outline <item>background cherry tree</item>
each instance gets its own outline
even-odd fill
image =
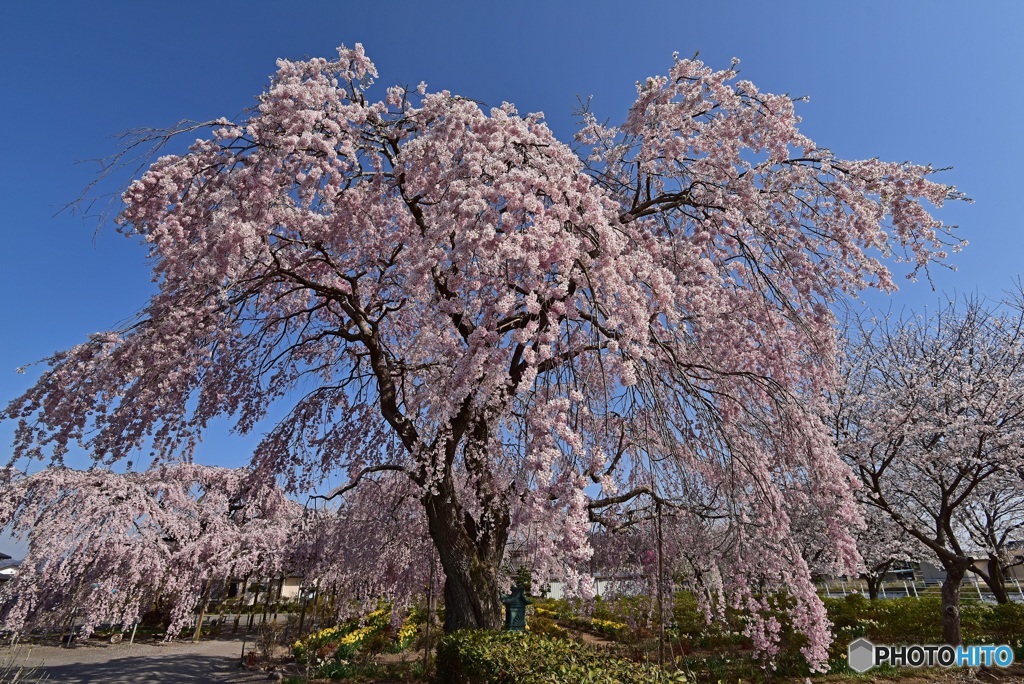
[[[1018,469],[1004,471],[987,479],[976,488],[970,499],[955,512],[956,524],[965,531],[973,556],[985,560],[985,571],[979,574],[998,603],[1010,603],[1010,595],[1006,583],[1014,568],[1024,564],[1024,557],[1021,546],[1024,540],[1024,473]]]
[[[302,575],[304,587],[316,589],[318,595],[342,597],[333,602],[335,620],[344,620],[363,615],[377,608],[378,600],[388,600],[392,606],[392,620],[400,620],[407,609],[427,594],[428,583],[437,582],[430,569],[436,555],[420,508],[418,491],[408,478],[401,473],[387,472],[356,487],[342,487],[324,497],[315,497],[305,507],[302,520],[288,541],[288,558],[293,571]]]
[[[886,576],[892,570],[911,562],[918,562],[925,557],[930,557],[930,553],[913,537],[907,534],[888,516],[869,504],[864,507],[864,526],[856,531],[857,546],[862,558],[863,568],[860,576],[866,581],[869,599],[876,600]]]
[[[0,499],[0,527],[9,527],[14,535],[28,541],[28,551],[15,578],[0,587],[1,627],[18,632],[32,626],[60,626],[74,614],[87,636],[98,624],[131,625],[159,601],[170,606],[169,634],[175,634],[190,624],[199,610],[201,620],[214,583],[252,575],[268,578],[284,570],[289,538],[302,510],[277,487],[252,482],[245,471],[177,463],[122,475],[101,468],[82,471],[53,466],[26,477],[7,470]]]
[[[905,563],[919,561],[923,554],[929,555],[914,538],[909,536],[885,514],[865,502],[858,496],[858,507],[863,523],[850,529],[862,562],[855,570],[855,574],[866,581],[869,599],[877,599],[883,580],[890,571]],[[830,578],[849,573],[851,569],[840,565],[836,556],[835,547],[824,524],[822,510],[811,501],[805,500],[787,512],[804,561],[813,576],[819,578]],[[861,490],[856,486],[856,494]]]
[[[864,502],[883,514],[930,553],[947,573],[942,587],[944,640],[960,644],[959,595],[964,574],[972,571],[988,581],[991,571],[973,564],[975,557],[998,553],[995,540],[1004,545],[1020,527],[1019,511],[1024,463],[1024,317],[1019,308],[972,300],[953,302],[931,314],[868,324],[852,342],[845,363],[846,388],[834,399],[834,424],[841,453],[857,474]],[[992,544],[980,543],[990,525]]]
[[[575,148],[556,139],[538,114],[520,115],[510,103],[489,110],[450,93],[394,86],[371,98],[375,67],[358,45],[332,60],[279,61],[277,74],[248,118],[189,128],[201,135],[186,154],[162,156],[127,189],[118,222],[126,234],[147,241],[158,291],[136,322],[54,355],[38,382],[2,414],[17,421],[14,457],[60,460],[75,441],[104,463],[134,458],[145,447],[161,458],[187,458],[211,418],[228,415],[242,433],[257,428],[278,405],[290,410],[256,447],[252,465],[296,492],[309,491],[337,472],[362,486],[391,472],[408,478],[445,576],[446,629],[500,625],[501,561],[511,533],[532,539],[537,576],[556,571],[586,594],[590,528],[653,502],[731,521],[739,562],[728,571],[737,600],[757,609],[751,574],[788,575],[798,554],[785,510],[793,472],[808,480],[802,495],[829,502],[824,523],[844,565],[858,558],[848,529],[857,516],[846,477],[816,403],[834,378],[835,335],[828,301],[838,292],[893,287],[885,257],[909,259],[914,273],[961,243],[924,208],[958,196],[951,187],[930,180],[932,168],[874,160],[842,161],[798,132],[792,98],[761,92],[732,68],[717,72],[698,61],[675,59],[666,74],[645,80],[621,127],[605,126],[585,110]],[[821,666],[829,636],[819,600],[805,581],[793,589],[798,623],[809,634],[806,656]]]

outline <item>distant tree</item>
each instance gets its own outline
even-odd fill
[[[992,571],[973,566],[976,548],[968,526],[993,527],[992,542],[1004,545],[1020,522],[993,514],[1015,504],[1022,494],[1021,475],[1024,471],[1024,317],[1019,310],[984,305],[977,299],[948,305],[928,317],[918,316],[890,322],[882,320],[860,332],[851,343],[845,366],[846,389],[835,396],[835,428],[840,451],[860,479],[865,503],[891,519],[907,535],[932,553],[947,574],[942,588],[944,640],[954,645],[961,642],[959,602],[961,584],[966,572],[975,572],[988,582]]]
[[[979,574],[995,597],[998,603],[1010,603],[1010,598],[1006,586],[1007,577],[1011,569],[1024,563],[1021,544],[1024,540],[1024,472],[1005,471],[986,480],[956,513],[957,523],[966,531],[973,553],[982,554],[986,565],[985,572]]]
[[[919,545],[914,539],[909,537],[885,515],[872,506],[860,504],[864,524],[855,526],[851,531],[861,562],[854,573],[866,582],[869,599],[877,600],[883,578],[898,564],[918,559],[921,554]],[[794,509],[788,511],[796,540],[801,551],[801,556],[813,575],[827,578],[849,573],[852,569],[843,567],[838,562],[838,556],[835,545],[822,521],[824,517],[822,511],[805,499]]]
[[[859,574],[867,584],[869,599],[877,600],[883,580],[889,572],[900,565],[918,560],[923,556],[921,547],[917,540],[909,536],[888,517],[871,505],[865,507],[865,526],[856,531],[857,547],[863,562],[863,569]]]
[[[811,495],[837,504],[823,508],[829,533],[847,551],[853,509],[846,476],[813,400],[834,380],[834,329],[827,302],[838,291],[893,287],[884,259],[895,251],[921,268],[961,243],[922,205],[959,197],[953,188],[932,181],[929,166],[839,159],[798,132],[792,98],[761,92],[732,68],[717,72],[694,60],[675,60],[667,75],[647,79],[621,127],[607,127],[584,111],[576,150],[556,140],[538,113],[522,117],[509,103],[489,110],[447,92],[390,87],[379,101],[367,94],[377,70],[358,45],[333,60],[279,61],[277,75],[244,122],[219,121],[183,155],[162,156],[127,190],[118,220],[125,232],[148,242],[158,291],[136,323],[52,356],[40,380],[2,414],[17,421],[15,458],[48,455],[58,463],[75,440],[100,459],[116,461],[147,447],[160,456],[188,455],[211,417],[229,415],[242,433],[252,429],[280,403],[291,409],[257,447],[252,464],[298,493],[339,471],[360,487],[393,472],[409,479],[444,573],[445,628],[500,626],[501,561],[512,529],[533,543],[536,576],[559,567],[578,591],[588,592],[589,531],[593,522],[628,519],[630,510],[658,504],[731,519],[732,541],[757,553],[729,571],[736,601],[757,604],[750,572],[789,577],[793,543],[781,484],[795,471],[811,479]],[[805,654],[820,667],[829,637],[819,599],[807,581],[794,597],[798,623],[811,637]]]
[[[88,634],[98,623],[133,624],[159,599],[170,602],[170,633],[177,633],[191,621],[195,610],[204,610],[212,583],[255,574],[268,577],[282,570],[289,535],[302,510],[275,487],[254,487],[244,471],[178,463],[123,475],[95,468],[84,472],[56,466],[26,477],[7,472],[0,501],[0,529],[8,527],[16,538],[28,540],[28,550],[15,579],[0,586],[0,615],[2,628],[20,631],[27,626],[60,624],[74,614]]]

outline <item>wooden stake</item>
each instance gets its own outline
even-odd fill
[[[659,670],[664,670],[665,650],[665,635],[664,624],[665,620],[664,605],[664,586],[663,551],[662,518],[662,508],[660,500],[656,500],[657,526],[658,575],[658,601],[659,623]]]
[[[423,662],[424,675],[427,674],[429,666],[430,634],[431,623],[433,618],[433,591],[435,567],[433,550],[432,547],[430,551],[429,570],[429,577],[427,591],[427,611],[425,633],[425,640]]]
[[[204,592],[200,609],[197,618],[193,638],[193,643],[199,643],[201,636],[201,631],[207,608],[212,587],[212,580],[208,580]]]

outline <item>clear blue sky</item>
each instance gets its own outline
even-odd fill
[[[542,111],[563,140],[572,135],[575,98],[592,96],[597,115],[619,122],[633,98],[635,82],[668,69],[674,50],[723,68],[736,56],[744,75],[764,90],[811,96],[800,108],[804,133],[844,157],[871,157],[955,167],[943,176],[977,201],[940,214],[947,222],[960,224],[971,246],[954,260],[960,272],[935,272],[938,290],[998,296],[1021,272],[1022,239],[1018,203],[1024,195],[1021,75],[1024,71],[1024,3],[1008,0],[973,4],[947,1],[800,2],[766,1],[569,2],[522,0],[514,2],[392,2],[224,0],[218,2],[34,1],[0,5],[0,54],[4,68],[0,129],[0,204],[3,208],[0,270],[0,401],[5,403],[26,388],[36,374],[16,375],[14,369],[83,340],[87,334],[116,325],[142,306],[153,289],[142,249],[109,228],[59,210],[79,195],[98,169],[87,161],[117,152],[116,133],[132,128],[169,126],[180,120],[238,116],[266,83],[277,57],[332,56],[337,45],[362,42],[380,70],[379,85],[427,83],[490,104],[511,101],[523,112]],[[207,463],[243,464],[253,442],[219,433],[209,436],[198,457]],[[896,308],[933,305],[939,296],[921,282],[907,285],[892,300]],[[0,460],[6,460],[11,426],[0,426]],[[0,551],[18,551],[5,539],[0,539]]]

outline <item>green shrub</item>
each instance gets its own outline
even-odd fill
[[[650,624],[655,617],[654,603],[651,598],[641,595],[633,596],[617,596],[610,598],[597,597],[594,602],[593,611],[593,617],[600,620],[617,623],[632,625],[636,627],[644,627]]]
[[[437,681],[441,684],[552,684],[560,682],[571,682],[581,684],[647,684],[658,681],[658,671],[654,667],[611,657],[579,643],[521,632],[493,632],[481,630],[465,630],[446,635],[440,642],[437,652]],[[660,682],[686,682],[682,673],[663,675]]]
[[[860,594],[852,594],[842,599],[825,599],[824,602],[835,633],[835,639],[830,649],[830,660],[834,669],[845,670],[844,656],[849,643],[860,636],[866,637],[877,643],[905,644],[910,643],[942,643],[941,610],[941,598],[933,596],[870,601]],[[1024,655],[1024,647],[1017,645],[1024,633],[1024,605],[1018,604],[991,605],[964,601],[961,605],[961,629],[965,643],[1007,643],[1019,654]]]
[[[1017,647],[1017,640],[1024,639],[1024,604],[1016,603],[1010,603],[993,606],[985,618],[984,629],[994,638],[997,643],[1006,643]]]
[[[941,599],[936,597],[878,600],[871,602],[873,609],[868,618],[874,621],[869,632],[871,636],[886,643],[935,643],[941,640],[941,622],[942,616]],[[962,606],[962,619],[968,617],[968,610]]]
[[[699,606],[696,598],[690,591],[679,591],[674,595],[673,618],[676,630],[680,635],[694,638],[698,637],[708,628],[704,613]]]
[[[541,636],[546,636],[559,639],[568,639],[568,631],[559,625],[553,619],[539,615],[535,615],[527,620],[527,628],[531,634]]]
[[[574,614],[574,610],[567,600],[563,599],[541,598],[535,598],[533,601],[533,611],[535,615],[539,615],[556,620],[567,618]]]
[[[447,637],[439,652],[439,671],[445,675],[440,684],[465,684],[469,682],[629,682],[652,681],[653,673],[632,662],[619,660],[564,639],[564,627],[574,627],[620,641],[634,641],[637,630],[621,632],[615,624],[601,630],[601,623],[624,623],[627,616],[640,620],[644,602],[618,599],[596,602],[592,617],[584,616],[567,601],[537,600],[529,620],[529,634],[475,633],[469,636]],[[724,621],[707,624],[692,592],[680,591],[673,596],[673,624],[669,637],[681,647],[683,667],[695,672],[702,681],[757,679],[773,668],[776,676],[803,677],[810,671],[800,651],[807,639],[793,629],[785,610],[789,600],[780,595],[771,595],[772,614],[781,624],[779,651],[768,662],[752,650],[751,640],[743,634],[745,614],[727,608]],[[872,601],[860,593],[843,598],[823,599],[836,636],[829,650],[829,664],[832,672],[849,672],[845,658],[849,642],[863,636],[877,643],[941,643],[941,600],[937,595]],[[965,643],[1006,643],[1015,649],[1017,660],[1024,659],[1024,604],[989,605],[967,601],[961,605],[961,624]],[[619,674],[617,662],[630,671],[629,675]],[[637,651],[629,657],[641,660],[646,656]],[[651,640],[639,642],[649,650]],[[628,647],[619,647],[621,652],[630,652]]]

